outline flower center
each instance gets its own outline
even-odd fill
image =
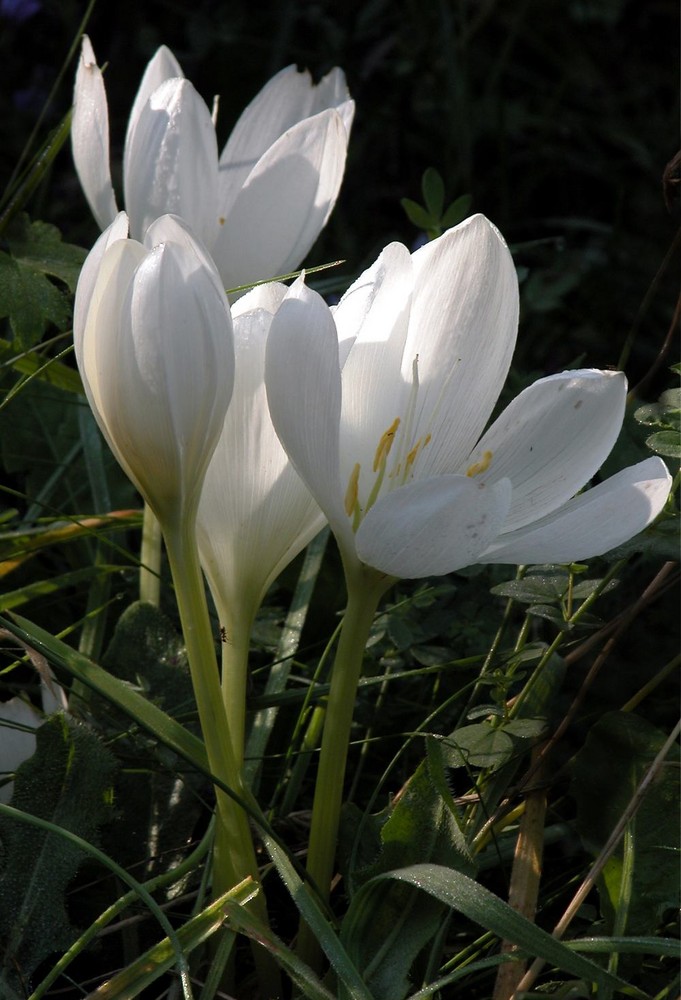
[[[397,416],[379,438],[372,465],[374,480],[363,508],[359,501],[359,488],[361,468],[360,462],[355,464],[350,474],[344,500],[344,506],[346,513],[352,520],[353,531],[356,531],[363,517],[371,508],[378,498],[384,484],[389,457],[395,444],[397,444],[392,466],[388,474],[387,490],[404,484],[413,477],[413,472],[418,456],[431,440],[430,432],[420,436],[417,440],[413,440],[413,429],[419,385],[417,354],[412,364],[412,383],[404,420]]]

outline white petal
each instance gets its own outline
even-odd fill
[[[298,278],[272,321],[266,352],[266,381],[268,404],[275,429],[294,467],[325,514],[338,538],[352,549],[354,545],[348,520],[343,505],[344,488],[341,484],[339,470],[339,428],[341,405],[341,377],[336,330],[331,313],[321,297],[309,289]]]
[[[335,67],[321,79],[315,89],[313,105],[310,114],[314,114],[327,108],[336,108],[342,118],[349,136],[353,124],[355,109],[355,103],[350,97],[344,72],[339,67]]]
[[[476,561],[484,562],[524,564],[567,563],[600,555],[629,540],[650,524],[663,508],[670,491],[672,479],[662,459],[652,457],[615,475],[596,487],[583,493],[540,521],[499,537]]]
[[[173,77],[155,90],[142,108],[126,152],[126,168],[124,177],[125,199],[133,237],[142,239],[147,228],[157,217],[169,213],[181,216],[208,246],[212,244],[217,228],[217,149],[215,133],[209,110],[189,81]]]
[[[73,115],[71,129],[72,152],[77,173],[88,203],[100,228],[105,229],[115,218],[118,210],[111,180],[110,163],[108,109],[104,83],[88,36],[84,34],[75,82]]]
[[[218,294],[213,277],[197,264],[197,257],[178,244],[167,243],[147,253],[133,241],[122,241],[111,246],[102,263],[102,293],[96,285],[84,339],[84,366],[95,407],[106,435],[125,470],[159,516],[177,512],[179,505],[197,502],[203,476],[221,430],[232,387],[231,323],[223,294]]]
[[[87,315],[95,284],[98,278],[102,260],[109,247],[118,240],[126,239],[128,235],[128,221],[126,213],[120,212],[113,223],[101,234],[86,259],[79,275],[75,300],[73,324],[74,346],[77,361],[80,367],[82,351],[82,344]]]
[[[380,498],[361,523],[356,538],[358,556],[365,563],[391,576],[409,578],[442,575],[471,564],[497,534],[507,512],[511,494],[510,484],[504,480],[489,486],[475,483],[467,477],[451,475],[424,480],[396,489]]]
[[[220,202],[221,226],[213,248],[213,253],[227,289],[288,273],[299,265],[316,239],[335,203],[344,172],[347,147],[347,133],[339,114],[334,110],[327,110],[294,126],[280,137],[263,155],[251,172],[230,208]]]
[[[404,345],[408,332],[413,279],[411,257],[403,245],[396,243],[387,246],[373,266],[363,273],[345,294],[334,311],[334,317],[342,347],[354,340],[342,371],[343,394],[341,444],[341,478],[346,482],[356,462],[361,465],[358,498],[361,507],[365,505],[375,478],[373,467],[374,457],[381,438],[398,417],[404,419],[410,387],[403,378],[401,370]]]
[[[608,456],[619,434],[624,414],[627,386],[623,372],[578,370],[560,373],[539,380],[520,393],[487,431],[466,462],[470,467],[488,455],[487,471],[480,477],[488,481],[509,477],[513,486],[513,500],[505,531],[513,530],[535,521],[562,505],[590,480]]]
[[[157,51],[147,65],[135,98],[128,121],[124,155],[124,173],[128,172],[127,161],[132,136],[144,107],[149,100],[153,92],[165,81],[174,78],[182,78],[184,74],[179,63],[169,48],[163,45]]]
[[[420,249],[413,255],[414,283],[409,335],[404,354],[403,376],[410,381],[413,361],[418,356],[419,389],[416,437],[432,434],[432,440],[419,459],[418,477],[460,470],[460,465],[474,445],[490,415],[505,380],[515,346],[518,318],[518,285],[514,264],[503,238],[487,219],[478,214]]]
[[[292,65],[280,71],[266,84],[241,114],[220,157],[220,207],[223,214],[227,214],[251,171],[261,157],[280,136],[297,123],[328,106],[314,108],[315,92],[309,72],[300,72]],[[333,85],[330,90],[335,93]]]
[[[270,583],[323,526],[323,515],[292,467],[279,441],[269,415],[264,381],[265,345],[273,315],[254,304],[254,297],[249,295],[253,308],[245,312],[239,300],[240,312],[234,316],[236,371],[234,392],[219,441],[208,469],[201,497],[197,526],[201,558],[222,621],[242,620],[243,628],[255,613]]]

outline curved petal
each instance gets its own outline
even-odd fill
[[[419,390],[414,437],[423,439],[429,433],[432,441],[419,458],[418,478],[457,471],[482,431],[504,384],[513,353],[518,325],[518,284],[513,260],[499,231],[483,216],[477,214],[414,253],[414,286],[409,335],[404,353],[403,377],[410,381],[413,362],[418,357]]]
[[[299,265],[316,239],[335,203],[344,172],[347,147],[347,133],[340,116],[335,110],[327,110],[294,126],[280,137],[263,155],[252,170],[229,210],[220,202],[220,228],[212,250],[226,287],[231,288],[261,279],[271,278],[287,273]]]
[[[71,129],[72,153],[77,174],[89,205],[100,228],[104,229],[112,223],[118,211],[111,179],[110,161],[108,108],[104,84],[101,72],[97,64],[92,46],[88,36],[84,35],[75,81],[73,115]]]
[[[352,550],[355,542],[344,510],[339,461],[339,429],[341,406],[341,377],[336,330],[330,310],[318,294],[306,288],[302,279],[297,279],[272,321],[266,351],[266,378],[267,398],[273,425],[294,467],[323,511],[339,540]]]
[[[481,552],[498,533],[508,510],[511,494],[510,484],[504,480],[489,486],[475,483],[465,476],[447,475],[424,480],[396,489],[380,498],[361,523],[356,538],[358,556],[364,562],[390,576],[408,578],[443,575],[474,563]]]
[[[233,360],[228,349],[232,329],[224,295],[218,295],[213,278],[179,244],[167,243],[148,253],[132,240],[114,244],[103,259],[100,296],[98,281],[89,313],[84,341],[84,368],[101,426],[120,463],[159,516],[175,516],[184,504],[197,503],[202,480],[222,427],[232,388]]]
[[[184,74],[179,63],[169,48],[163,44],[148,63],[139,86],[129,117],[124,152],[124,174],[128,170],[127,164],[132,136],[145,104],[149,101],[153,92],[165,81],[174,78],[183,78]]]
[[[234,392],[218,443],[206,475],[200,502],[197,528],[202,562],[222,621],[239,619],[248,622],[254,615],[270,583],[323,526],[324,516],[289,462],[272,424],[268,409],[264,379],[266,341],[273,315],[252,301],[252,307],[234,316],[236,371]]]
[[[161,84],[144,105],[131,136],[124,178],[126,208],[130,217],[131,233],[135,238],[142,239],[148,227],[157,217],[169,213],[181,216],[208,246],[212,244],[217,228],[216,208],[217,200],[217,149],[214,129],[209,110],[189,81],[175,77]]]
[[[484,435],[467,461],[471,467],[484,460],[488,470],[480,477],[487,481],[508,477],[513,484],[513,499],[505,531],[515,530],[535,521],[561,506],[590,480],[608,456],[619,434],[624,416],[627,386],[624,373],[614,371],[576,370],[553,375],[535,382],[516,397]]]
[[[223,284],[211,255],[204,244],[183,219],[176,215],[166,214],[153,221],[145,233],[144,242],[145,247],[150,250],[164,242],[172,242],[183,246],[189,256],[195,258],[197,266],[203,268],[212,279],[220,298],[227,302]]]
[[[86,259],[79,275],[74,305],[73,324],[74,349],[79,368],[82,360],[82,346],[87,316],[95,285],[97,281],[102,260],[106,252],[113,243],[128,238],[128,219],[125,212],[120,212],[113,223],[101,234]]]
[[[479,556],[478,562],[525,564],[566,563],[598,556],[629,540],[649,525],[662,509],[670,492],[672,480],[665,464],[658,457],[652,457],[613,476],[601,484],[574,498],[558,510],[537,522],[509,533],[504,533]]]
[[[324,109],[348,102],[349,96],[342,71],[332,71],[316,89],[308,71],[298,72],[295,66],[291,65],[277,73],[261,90],[241,114],[220,157],[220,209],[224,216],[228,214],[240,190],[257,162],[281,135],[298,123]],[[347,119],[349,110],[344,108],[342,118]]]
[[[408,331],[413,278],[411,256],[403,245],[396,243],[387,246],[372,267],[365,271],[345,294],[333,313],[342,347],[354,338],[342,374],[343,393],[341,427],[341,478],[346,481],[356,462],[361,466],[358,499],[361,507],[365,506],[375,475],[372,468],[376,451],[383,434],[392,426],[396,418],[404,419],[410,388],[403,378],[401,372],[403,350]]]
[[[327,108],[335,108],[340,114],[349,136],[353,124],[355,109],[355,102],[350,97],[345,75],[342,69],[335,67],[320,80],[315,89],[313,104],[309,114],[315,114]]]

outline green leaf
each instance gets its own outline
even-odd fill
[[[666,734],[631,713],[613,712],[604,716],[591,728],[587,741],[575,760],[572,793],[577,802],[577,828],[588,850],[596,856],[607,841],[613,828],[622,815],[647,768],[666,740]],[[660,923],[666,908],[677,909],[681,901],[681,874],[678,814],[679,810],[678,779],[674,763],[679,761],[678,747],[669,757],[670,763],[662,769],[643,799],[630,827],[633,867],[626,930],[629,934],[651,933]],[[622,893],[623,841],[608,863],[599,884],[599,891],[608,929],[612,929]]]
[[[404,198],[399,201],[412,224],[421,230],[428,231],[437,225],[437,219],[432,217],[427,210],[416,202],[408,198]]]
[[[630,995],[645,996],[641,992],[630,986],[589,960],[576,953],[512,909],[508,904],[464,874],[436,864],[417,864],[403,869],[382,874],[366,884],[354,897],[344,920],[343,931],[347,926],[352,928],[351,941],[348,946],[350,957],[354,958],[357,950],[361,945],[363,934],[369,933],[373,912],[371,897],[380,890],[380,882],[384,880],[397,880],[416,887],[495,934],[501,939],[513,942],[527,955],[540,958],[573,975],[604,988],[622,990]]]
[[[473,200],[471,194],[464,194],[453,201],[448,207],[441,221],[441,225],[444,231],[451,228],[461,222],[469,215]]]
[[[38,351],[18,352],[14,346],[5,340],[0,339],[0,362],[3,366],[7,366],[21,375],[38,379],[62,389],[76,394],[83,395],[83,387],[79,372],[57,359],[45,356]]]
[[[0,252],[0,319],[8,316],[16,347],[29,348],[37,344],[51,324],[63,331],[71,324],[71,302],[66,290],[55,283],[54,278],[73,294],[86,251],[81,248],[63,243],[58,228],[39,221],[32,222],[23,214],[14,218],[4,234],[10,252]]]
[[[681,437],[678,431],[672,430],[661,430],[646,438],[646,445],[655,452],[666,457],[677,459],[681,458]]]
[[[445,191],[444,182],[440,174],[435,168],[429,167],[425,171],[422,177],[422,192],[426,208],[434,220],[439,220],[443,212]]]
[[[5,617],[0,618],[0,625],[45,656],[49,662],[63,670],[98,694],[107,699],[131,719],[204,774],[210,776],[207,754],[203,742],[142,695],[128,685],[37,625],[14,613],[10,613]]]
[[[491,588],[491,593],[497,596],[508,597],[521,603],[536,604],[554,604],[560,600],[565,592],[568,584],[567,575],[563,574],[544,574],[528,575],[522,579],[506,581]]]
[[[498,768],[512,758],[515,751],[514,740],[501,728],[495,728],[489,723],[477,723],[457,729],[446,738],[445,744],[449,766],[454,767]]]
[[[68,947],[77,935],[68,918],[65,905],[65,891],[85,856],[78,848],[59,836],[0,816],[0,840],[3,845],[3,863],[0,878],[0,934],[3,974],[0,978],[0,994],[3,983],[15,987],[29,979],[39,963],[53,952]],[[36,731],[36,751],[33,757],[18,767],[11,806],[53,823],[89,841],[95,840],[101,825],[109,815],[111,803],[111,781],[115,767],[115,760],[90,730],[60,714],[52,717]]]
[[[380,851],[376,860],[348,876],[353,890],[382,873],[423,859],[440,863],[473,874],[475,866],[460,828],[460,817],[447,783],[447,756],[442,740],[428,739],[428,754],[397,799],[380,830]],[[413,887],[383,881],[368,903],[372,913],[363,912],[360,939],[355,939],[353,924],[344,922],[341,935],[376,1000],[398,1000],[406,995],[411,986],[409,973],[415,959],[439,928],[443,917],[443,904],[417,892]]]
[[[176,964],[176,954],[170,939],[166,937],[137,958],[124,969],[107,980],[89,995],[92,1000],[131,1000]],[[190,918],[175,934],[185,956],[202,944],[223,927],[226,913],[238,913],[255,895],[252,881],[248,879],[228,891],[198,914]]]

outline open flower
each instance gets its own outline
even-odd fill
[[[291,271],[302,261],[325,224],[335,204],[344,172],[348,140],[354,112],[341,69],[335,68],[315,86],[310,77],[291,66],[279,72],[244,110],[219,158],[214,124],[208,109],[167,47],[161,47],[147,66],[130,115],[124,149],[123,186],[132,237],[141,240],[154,219],[168,212],[183,217],[210,250],[227,289]],[[108,109],[103,79],[88,37],[84,35],[75,86],[72,131],[73,156],[81,184],[97,222],[103,230],[112,223],[118,211],[110,174]]]
[[[365,564],[391,577],[414,578],[447,573],[477,562],[567,562],[601,554],[638,533],[661,511],[672,483],[664,462],[652,457],[576,497],[598,470],[615,443],[624,416],[626,381],[622,372],[586,370],[565,372],[537,381],[517,397],[485,431],[511,362],[518,321],[518,286],[513,261],[500,233],[478,214],[412,254],[399,244],[391,244],[347,292],[333,313],[300,279],[292,288],[273,321],[267,352],[267,391],[273,423],[292,462],[322,508],[338,540],[348,574]]]
[[[264,379],[266,341],[272,320],[288,289],[284,285],[271,283],[255,288],[232,307],[236,368],[234,391],[216,450],[209,465],[201,497],[197,526],[201,559],[222,622],[231,634],[235,626],[247,633],[268,586],[324,525],[324,516],[288,460],[269,417]]]
[[[180,220],[166,215],[148,228],[144,245],[127,237],[127,218],[123,212],[96,242],[82,269],[76,293],[74,317],[74,343],[77,362],[91,408],[103,434],[121,466],[162,522],[196,510],[204,475],[219,436],[232,393],[234,364],[231,316],[219,276],[204,248],[194,239]]]

